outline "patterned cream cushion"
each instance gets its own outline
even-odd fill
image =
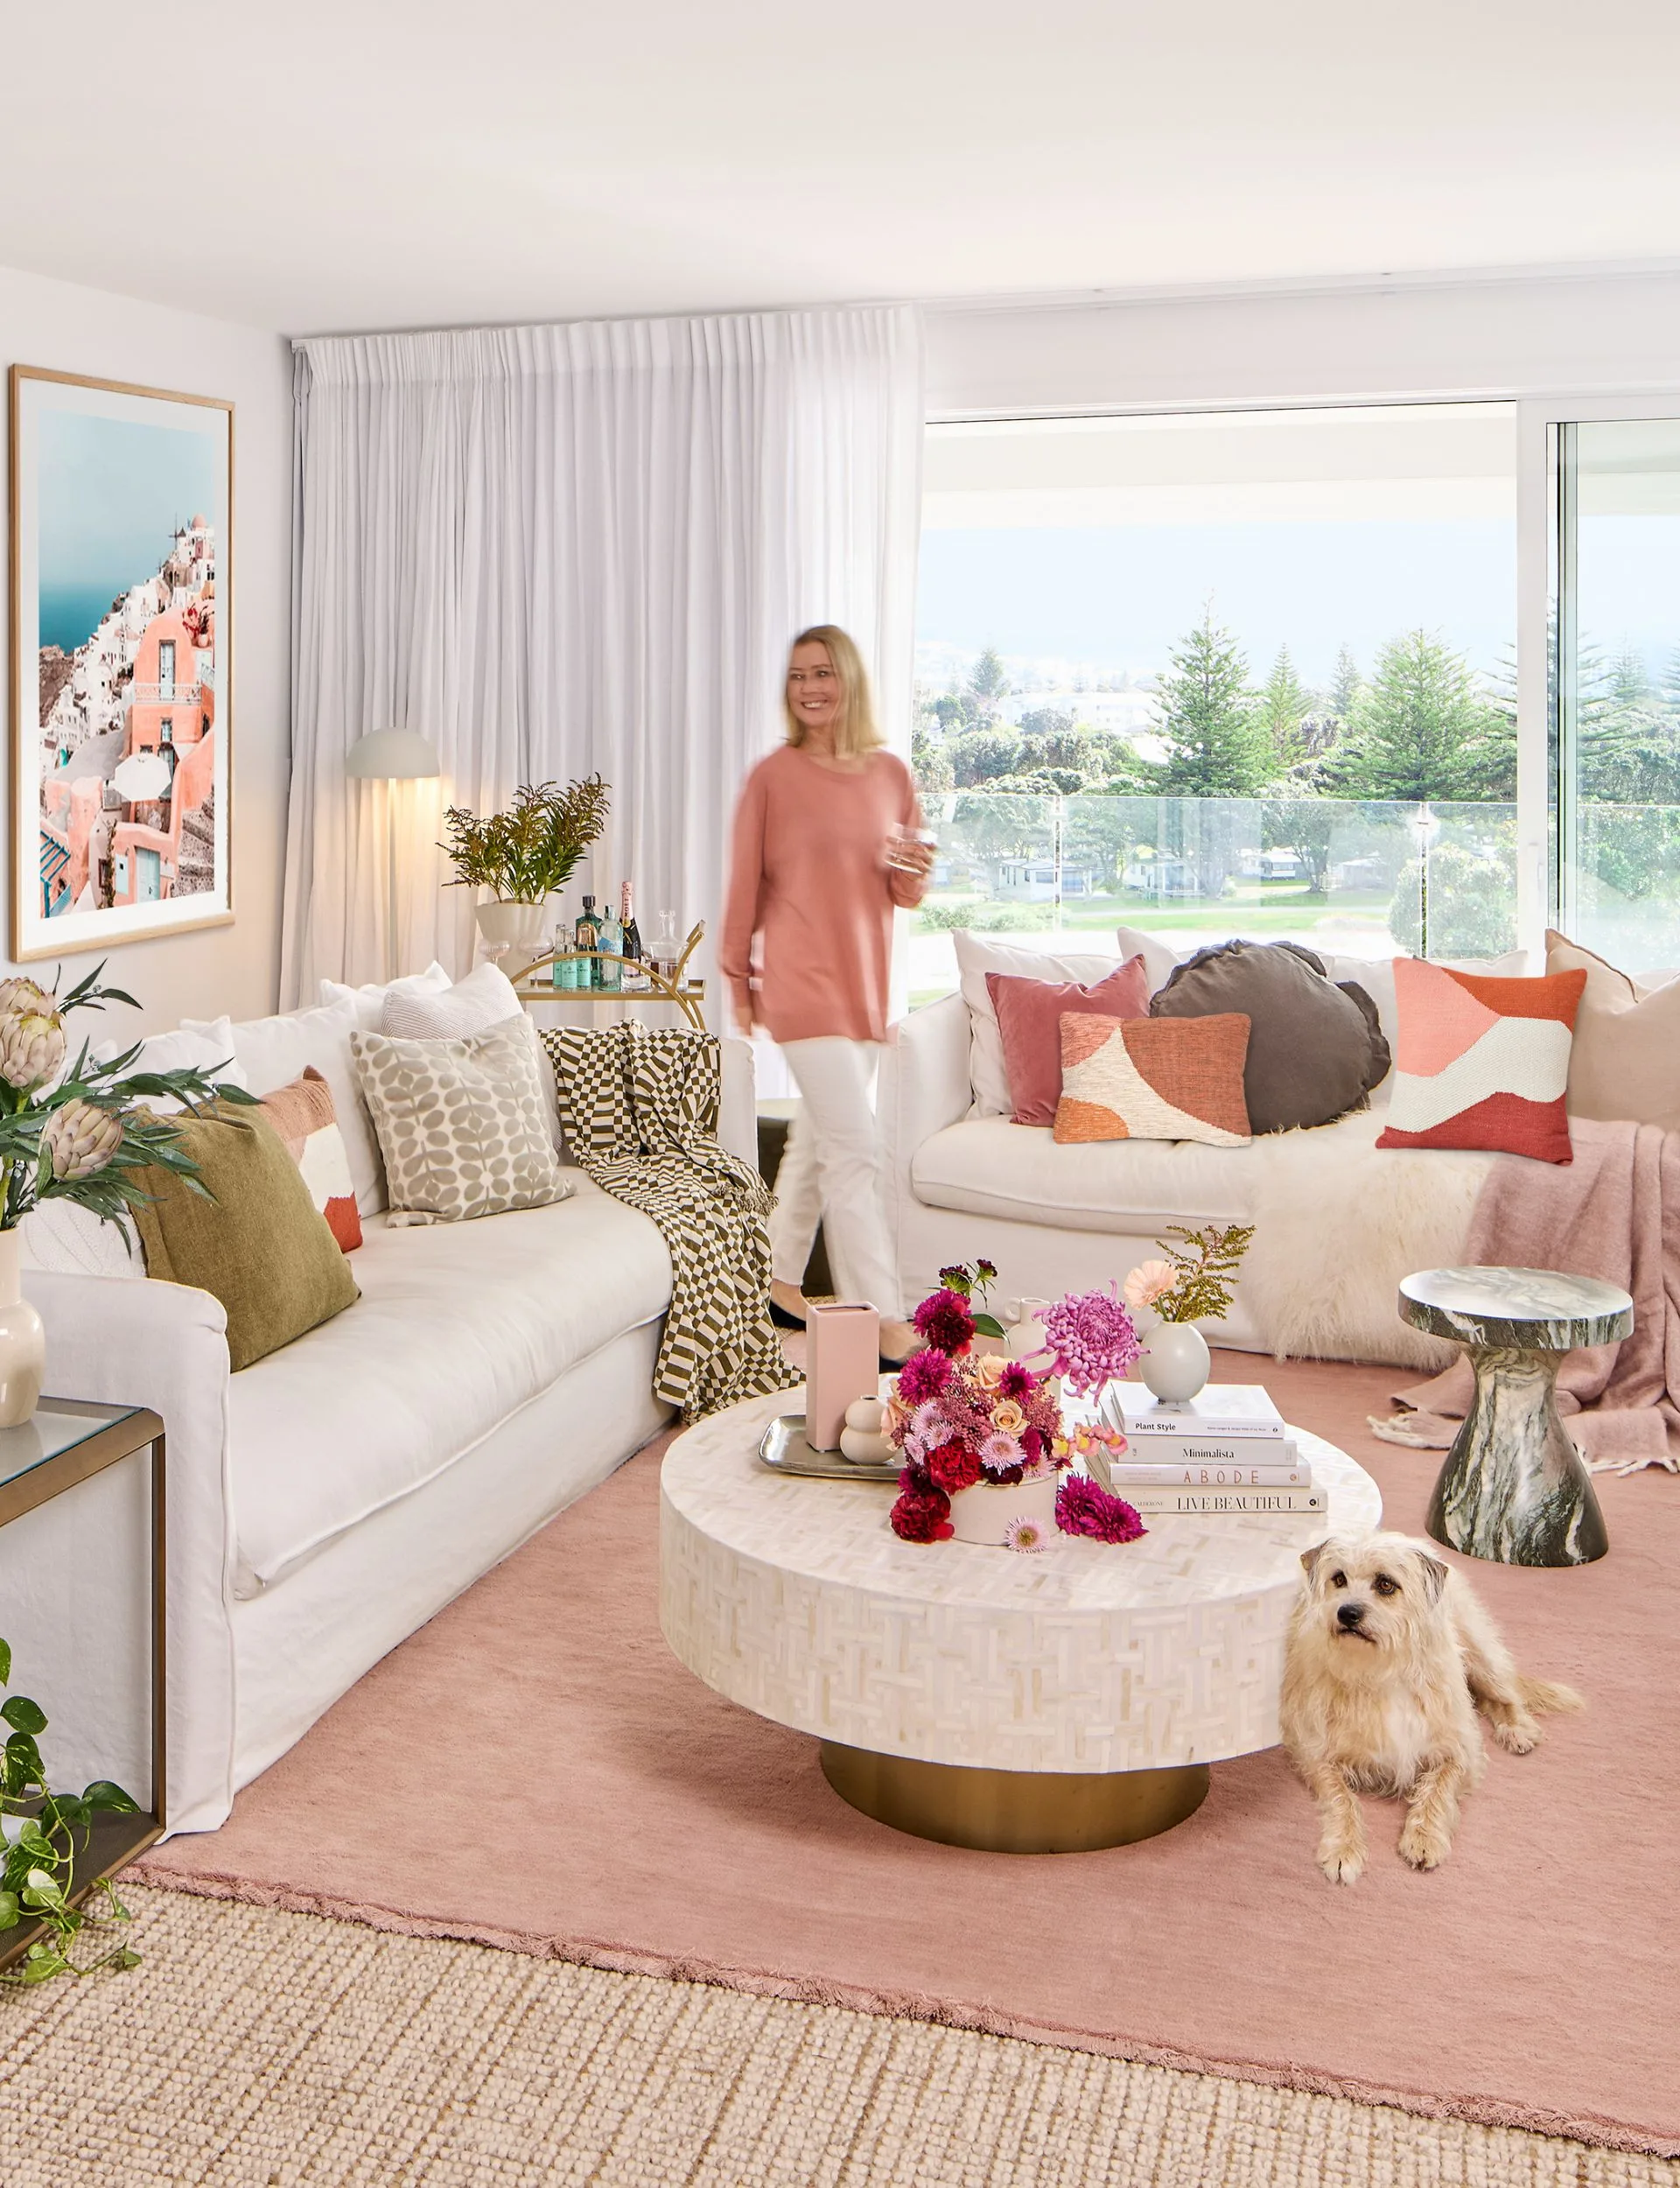
[[[393,1224],[458,1221],[556,1202],[573,1191],[553,1155],[541,1081],[539,1055],[530,1022],[522,1014],[477,1034],[436,1040],[400,1039],[359,1030],[350,1036],[360,1083],[374,1119],[384,1160]]]

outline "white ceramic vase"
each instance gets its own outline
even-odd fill
[[[1001,1547],[1014,1520],[1025,1518],[1037,1525],[1049,1539],[1055,1534],[1054,1510],[1059,1477],[1054,1473],[1008,1486],[983,1482],[951,1495],[951,1522],[956,1540]]]
[[[22,1296],[20,1282],[21,1242],[18,1229],[0,1231],[0,1427],[17,1427],[32,1420],[39,1398],[45,1370],[45,1334],[42,1321],[35,1308]]]
[[[1208,1382],[1211,1364],[1208,1343],[1194,1323],[1162,1322],[1152,1332],[1144,1345],[1138,1362],[1138,1375],[1155,1397],[1165,1403],[1183,1404],[1196,1396]]]
[[[493,899],[476,907],[476,919],[486,943],[505,946],[512,958],[526,963],[544,953],[547,902],[528,903]]]

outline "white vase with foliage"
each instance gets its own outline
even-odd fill
[[[560,787],[556,782],[519,786],[510,809],[481,817],[465,808],[452,807],[445,812],[445,849],[456,871],[452,886],[475,887],[491,893],[476,908],[477,922],[485,942],[521,966],[542,955],[550,902],[570,878],[586,848],[599,838],[607,817],[611,790],[597,775]]]

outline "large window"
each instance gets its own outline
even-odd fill
[[[912,927],[911,999],[925,1000],[955,985],[950,929],[962,925],[1029,940],[1052,930],[1110,949],[1116,923],[1158,930],[1179,944],[1240,933],[1297,939],[1340,955],[1490,956],[1516,942],[1516,433],[1513,405],[1482,403],[935,425],[929,429],[918,627],[916,768],[941,841],[935,888]]]
[[[1559,424],[1553,445],[1556,521],[1550,686],[1555,894],[1562,922],[1574,937],[1631,971],[1672,967],[1680,960],[1680,419],[1623,419]]]

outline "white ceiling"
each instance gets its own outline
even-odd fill
[[[855,0],[841,10],[795,0],[314,0],[161,12],[92,0],[58,9],[15,2],[0,11],[0,262],[290,333],[724,308],[862,298],[969,296],[1276,280],[1369,272],[1680,260],[1680,11],[1668,0]]]

